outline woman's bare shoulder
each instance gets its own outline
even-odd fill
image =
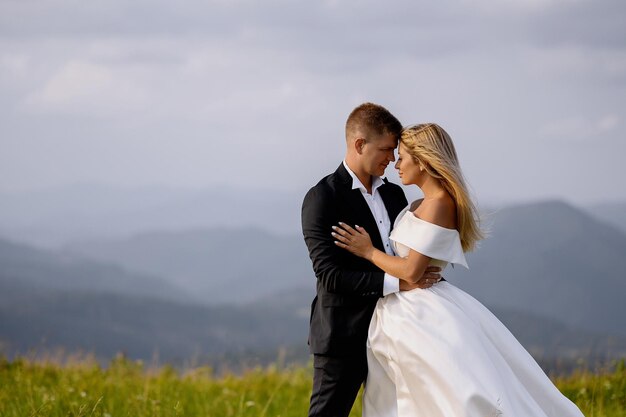
[[[414,212],[415,215],[423,220],[440,226],[445,228],[456,229],[456,205],[450,196],[447,195],[441,198],[431,199],[424,199]]]

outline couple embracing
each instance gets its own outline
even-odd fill
[[[303,233],[317,279],[317,294],[311,306],[309,343],[314,363],[313,386],[308,417],[343,417],[349,414],[360,387],[364,382],[363,417],[564,417],[583,416],[579,409],[558,391],[534,360],[500,321],[475,299],[443,279],[440,272],[450,263],[467,267],[464,253],[471,250],[482,237],[475,207],[470,198],[451,138],[440,126],[430,123],[403,128],[398,120],[382,106],[366,102],[353,110],[346,122],[346,156],[336,171],[324,178],[307,193],[302,206]],[[395,160],[396,146],[399,155],[395,166],[404,185],[418,186],[425,197],[409,204],[401,188],[383,178],[386,166]]]

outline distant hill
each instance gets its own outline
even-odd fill
[[[84,351],[93,352],[102,360],[107,361],[121,351],[133,358],[151,359],[155,353],[164,360],[179,363],[190,360],[208,360],[216,366],[239,366],[246,361],[272,361],[277,359],[279,349],[285,347],[289,353],[287,359],[305,361],[308,312],[289,304],[278,310],[270,306],[200,306],[196,299],[163,280],[143,274],[131,273],[116,265],[82,259],[77,256],[36,249],[5,240],[0,240],[0,352],[9,355],[37,350],[45,352],[61,349],[66,352]]]
[[[626,202],[615,202],[613,203],[606,203],[598,204],[588,207],[587,210],[590,214],[600,220],[601,220],[618,228],[626,234]]]
[[[307,286],[313,290],[315,283],[315,278],[304,242],[301,237],[276,235],[257,229],[231,229],[218,228],[214,229],[201,229],[179,232],[154,232],[141,234],[127,239],[76,243],[64,247],[69,253],[121,265],[127,269],[161,277],[185,288],[208,303],[245,303],[262,296],[293,287]]]
[[[626,327],[624,323],[626,308],[623,298],[626,291],[626,234],[592,217],[584,212],[558,200],[505,208],[491,216],[491,236],[485,240],[477,251],[468,256],[470,271],[461,268],[446,270],[446,275],[450,280],[488,305],[517,310],[553,318],[574,327],[626,336]]]
[[[238,307],[207,307],[179,304],[157,299],[116,294],[78,291],[36,290],[15,285],[10,288],[0,287],[0,350],[10,355],[27,352],[32,349],[50,351],[60,348],[67,352],[82,351],[93,352],[101,359],[109,359],[121,351],[133,358],[149,359],[156,353],[164,360],[178,363],[195,358],[225,356],[253,357],[260,352],[272,352],[276,354],[281,346],[306,345],[307,319],[288,310],[277,311]]]
[[[308,360],[306,341],[308,330],[308,308],[312,295],[309,289],[294,289],[273,295],[244,306],[222,306],[216,307],[184,305],[161,300],[113,294],[99,294],[77,291],[34,291],[17,286],[10,289],[0,288],[0,349],[8,355],[32,350],[53,351],[60,347],[67,352],[84,351],[93,352],[105,362],[119,352],[123,352],[130,357],[148,360],[155,354],[164,362],[181,363],[191,360],[206,361],[220,367],[227,363],[236,365],[251,361],[265,363],[277,360],[281,349],[286,349],[288,361],[304,362]],[[626,338],[618,338],[596,333],[581,331],[539,316],[504,310],[494,311],[534,356],[548,367],[583,357],[590,361],[611,359],[626,355]]]
[[[58,290],[76,292],[87,291],[95,293],[112,293],[190,302],[195,299],[189,293],[162,279],[145,274],[135,273],[129,273],[118,265],[85,259],[75,256],[37,249],[0,238],[0,288],[6,290],[17,285],[23,288],[30,288],[34,291]]]

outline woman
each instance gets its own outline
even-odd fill
[[[368,332],[368,372],[362,413],[366,417],[453,417],[489,417],[494,416],[531,417],[545,416],[556,417],[583,416],[578,408],[558,391],[534,360],[500,321],[475,299],[444,280],[425,290],[420,289],[392,294],[378,301]],[[374,248],[365,229],[342,224],[332,232],[336,245],[370,261],[386,272],[408,282],[417,282],[428,265],[446,266],[449,262],[467,267],[464,252],[470,251],[483,236],[478,226],[476,210],[469,196],[453,144],[448,134],[438,125],[431,123],[409,127],[402,132],[396,166],[403,184],[415,184],[422,190],[425,198],[415,201],[399,214],[390,237],[399,256],[391,256]]]

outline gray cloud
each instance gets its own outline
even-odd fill
[[[359,101],[372,100],[384,104],[406,123],[435,119],[447,127],[456,139],[468,176],[481,197],[493,199],[519,199],[550,195],[584,199],[615,199],[616,183],[594,187],[590,178],[579,178],[580,165],[588,158],[578,149],[583,144],[603,144],[599,152],[615,178],[626,174],[619,155],[625,152],[626,85],[625,8],[619,1],[529,0],[497,2],[478,1],[408,2],[299,2],[275,1],[153,2],[3,1],[0,7],[0,188],[34,187],[82,181],[98,181],[122,184],[166,183],[171,185],[246,184],[257,180],[279,188],[305,188],[338,164],[342,155],[342,130],[345,116]],[[560,172],[557,182],[542,181],[545,170],[528,170],[528,160]],[[580,197],[580,187],[586,188],[586,197]]]
[[[599,2],[587,1],[576,1],[568,2],[567,7],[553,8],[546,12],[535,16],[529,21],[528,33],[536,44],[541,45],[580,46],[619,49],[623,49],[626,45],[626,32],[624,21],[626,14],[626,4],[618,0],[604,0]]]

